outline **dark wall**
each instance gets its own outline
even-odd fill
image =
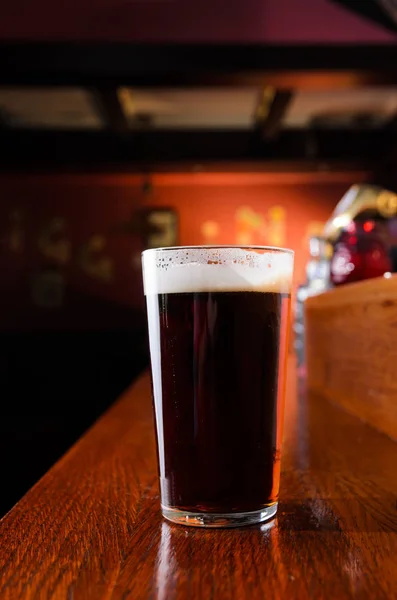
[[[141,275],[140,253],[144,245],[142,223],[137,216],[143,208],[173,207],[179,216],[179,242],[184,245],[211,243],[290,245],[296,251],[297,283],[304,277],[308,237],[318,232],[339,199],[352,182],[365,180],[369,175],[363,172],[234,172],[225,168],[224,172],[169,172],[153,174],[151,194],[143,194],[141,176],[124,174],[0,174],[0,467],[4,476],[0,512],[7,510],[121,393],[148,364],[145,317]]]
[[[0,467],[4,476],[0,513],[4,513],[59,457],[130,384],[147,364],[146,327],[139,260],[141,248],[140,237],[117,233],[118,225],[131,215],[135,203],[124,198],[120,201],[117,185],[105,185],[81,179],[78,184],[69,178],[48,176],[33,178],[21,176],[2,176],[0,180],[0,358]]]

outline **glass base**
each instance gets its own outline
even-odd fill
[[[163,516],[170,521],[178,524],[206,528],[217,528],[238,527],[261,523],[270,519],[276,515],[278,504],[274,503],[257,511],[234,513],[209,513],[184,511],[167,507],[163,505],[161,507]]]

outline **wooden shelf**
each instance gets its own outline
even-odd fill
[[[387,279],[382,277],[345,285],[308,299],[306,303],[306,339],[308,387],[320,392],[349,411],[397,440],[397,340],[396,336],[397,318],[397,275]]]

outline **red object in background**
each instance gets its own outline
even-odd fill
[[[366,233],[372,232],[375,227],[375,223],[372,221],[367,221],[363,224],[363,228]]]
[[[376,277],[381,276],[386,272],[392,271],[392,265],[391,260],[387,246],[376,231],[376,224],[372,221],[367,221],[363,224],[356,224],[355,231],[355,236],[351,234],[351,228],[342,234],[335,246],[334,253],[331,263],[331,280],[334,285],[339,285]]]
[[[372,240],[365,249],[363,257],[364,269],[363,275],[365,279],[381,276],[386,272],[390,272],[392,270],[392,266],[388,251],[384,243],[378,240]]]
[[[334,285],[349,283],[363,279],[362,272],[362,259],[358,251],[355,243],[349,242],[349,238],[344,239],[343,238],[336,244],[333,257],[331,263],[331,280]]]

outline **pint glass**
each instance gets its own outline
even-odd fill
[[[294,252],[278,248],[219,246],[215,247],[181,247],[146,250],[142,258],[149,333],[154,410],[156,426],[162,513],[168,519],[178,523],[206,527],[227,527],[251,524],[266,520],[277,514],[287,346],[290,312],[290,297]]]

